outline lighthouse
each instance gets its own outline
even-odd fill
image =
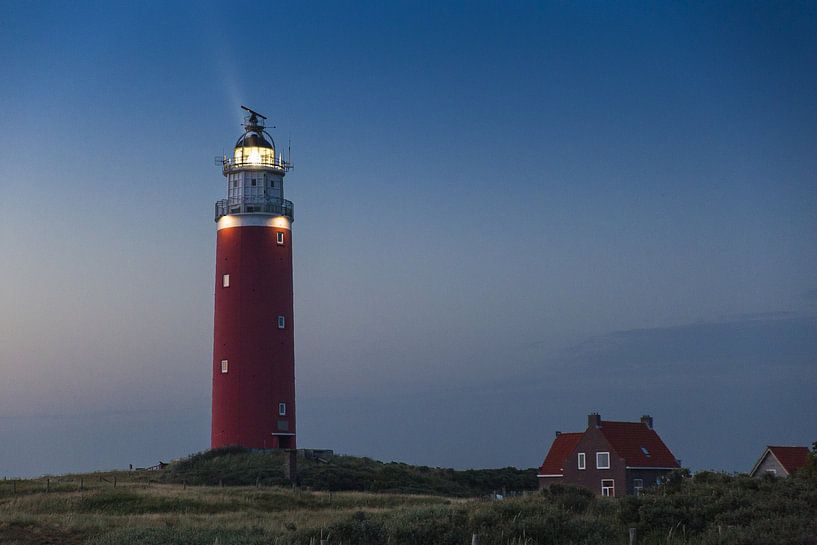
[[[292,242],[293,203],[284,198],[284,176],[293,167],[276,148],[274,141],[266,130],[266,117],[243,106],[247,113],[244,123],[244,132],[235,144],[232,155],[219,159],[227,187],[227,198],[215,202],[215,220],[217,225],[213,363],[211,448],[233,445],[256,449],[296,448]]]

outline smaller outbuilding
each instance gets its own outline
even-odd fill
[[[660,481],[661,477],[681,466],[679,462],[653,429],[653,418],[645,414],[639,422],[604,421],[598,413],[588,415],[588,428],[583,432],[562,433],[558,432],[537,474],[540,490],[556,483],[583,486],[602,496],[638,495],[642,489]]]
[[[750,477],[761,477],[765,475],[770,475],[780,477],[787,477],[795,471],[803,467],[807,464],[809,455],[809,448],[800,446],[767,446],[761,457],[754,466],[750,473]]]

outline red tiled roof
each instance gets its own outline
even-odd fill
[[[563,464],[569,455],[578,444],[584,434],[582,433],[560,433],[556,437],[547,454],[542,465],[538,472],[543,475],[561,475],[563,472]]]
[[[680,467],[675,457],[654,430],[649,428],[646,424],[639,422],[618,422],[602,420],[600,430],[616,453],[625,460],[625,465],[629,467]]]
[[[806,465],[808,459],[809,451],[808,447],[772,446],[767,446],[787,472],[790,473]]]

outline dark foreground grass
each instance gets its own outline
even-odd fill
[[[676,483],[674,488],[646,493],[642,497],[620,499],[598,498],[584,490],[566,487],[555,487],[550,491],[502,501],[474,500],[386,509],[342,510],[322,519],[321,524],[292,524],[273,527],[252,524],[239,528],[198,528],[181,526],[116,528],[89,541],[92,545],[117,545],[127,543],[151,545],[273,544],[282,545],[307,544],[322,537],[334,544],[365,545],[461,545],[469,543],[473,533],[478,533],[482,544],[511,545],[561,544],[594,545],[627,543],[628,528],[638,528],[639,544],[682,545],[814,545],[817,541],[817,488],[813,479],[759,480],[708,473]]]
[[[323,537],[333,545],[460,545],[470,543],[472,533],[478,533],[481,545],[594,545],[627,543],[628,528],[637,528],[640,545],[817,545],[817,470],[785,479],[759,479],[706,472],[690,477],[678,471],[660,488],[647,491],[639,498],[599,498],[584,489],[558,486],[497,502],[484,498],[456,499],[441,496],[358,492],[327,492],[278,487],[221,487],[150,483],[120,475],[116,489],[106,480],[86,479],[95,484],[81,491],[68,487],[44,494],[41,482],[20,484],[15,495],[0,490],[0,542],[4,545],[118,545],[122,544],[183,545],[306,545]],[[251,467],[259,460],[232,460]],[[189,467],[200,471],[202,462],[194,462]],[[225,454],[204,459],[216,461]]]

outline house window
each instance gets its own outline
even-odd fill
[[[277,231],[277,244],[282,245],[284,244],[284,233],[279,231],[278,233]]]
[[[639,496],[643,487],[643,479],[633,479],[633,488],[634,494],[635,496]]]
[[[776,469],[766,469],[765,472],[767,475],[776,476],[777,474]]]
[[[279,405],[279,416],[286,416],[286,403],[284,402],[280,402]]]
[[[279,315],[277,319],[278,321],[278,328],[280,329],[284,329],[285,327],[285,318],[283,315]]]
[[[226,360],[221,360],[221,373],[226,374],[228,371],[228,360],[224,359]]]
[[[641,452],[647,457],[649,457],[651,456],[649,451],[647,448],[642,446],[643,447],[640,447]]]
[[[597,452],[596,455],[596,469],[610,469],[610,461],[609,452]]]
[[[601,492],[602,496],[611,497],[615,497],[614,483],[614,479],[602,479],[601,482]]]
[[[578,469],[583,471],[586,467],[586,457],[585,453],[581,452],[583,453],[578,453]]]
[[[222,285],[225,289],[226,288],[230,286],[230,275],[228,274],[223,274],[222,279]]]

